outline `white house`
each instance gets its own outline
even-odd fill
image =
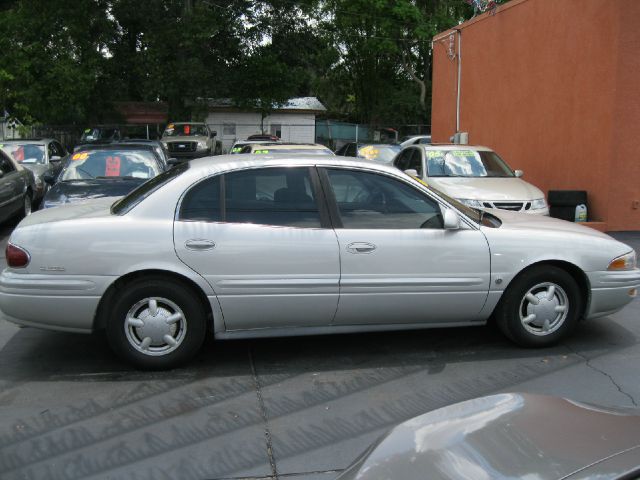
[[[265,132],[276,135],[285,142],[306,143],[315,143],[315,123],[316,115],[326,111],[326,107],[315,97],[300,97],[290,99],[282,106],[277,108],[261,122],[261,112],[244,110],[234,106],[231,99],[207,99],[208,113],[205,121],[211,130],[217,131],[218,137],[223,143],[223,150],[227,152],[235,141],[246,139],[249,135],[262,133],[262,124]]]

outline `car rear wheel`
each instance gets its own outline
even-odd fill
[[[108,316],[106,331],[110,346],[118,356],[139,368],[158,370],[174,368],[190,360],[200,349],[206,333],[206,312],[198,296],[187,286],[168,279],[154,278],[140,278],[117,290],[112,308]]]
[[[519,275],[506,290],[495,314],[496,322],[503,333],[514,342],[524,347],[545,347],[555,344],[569,333],[576,326],[582,307],[583,301],[578,284],[568,272],[552,265],[539,265],[526,270]]]

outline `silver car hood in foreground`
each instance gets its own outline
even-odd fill
[[[411,419],[395,427],[375,444],[358,460],[338,478],[342,480],[432,480],[449,479],[498,480],[503,479],[558,480],[580,472],[575,478],[590,478],[586,473],[597,470],[599,479],[609,479],[640,465],[640,418],[631,411],[608,410],[562,398],[525,394],[508,393],[479,398],[445,407]],[[629,453],[636,446],[635,464],[615,465],[616,471],[606,472],[594,465],[621,452]]]

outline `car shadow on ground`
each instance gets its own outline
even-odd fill
[[[199,354],[186,366],[165,372],[140,372],[116,358],[109,348],[103,331],[88,335],[58,332],[27,328],[20,329],[0,352],[0,380],[8,383],[57,378],[67,380],[92,381],[143,378],[160,375],[166,378],[177,378],[187,375],[219,374],[226,376],[245,374],[252,361],[256,372],[298,374],[312,371],[422,366],[432,373],[442,371],[448,363],[508,359],[523,359],[575,353],[592,358],[636,343],[635,335],[619,324],[606,318],[582,323],[568,340],[573,345],[569,348],[565,342],[553,347],[542,349],[527,349],[518,347],[507,340],[492,326],[429,329],[412,331],[330,335],[221,341],[208,338]]]

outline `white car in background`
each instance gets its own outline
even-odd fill
[[[536,214],[549,215],[549,211],[544,194],[540,189],[520,178],[524,173],[520,170],[513,170],[493,151],[487,147],[450,144],[437,144],[433,145],[413,145],[403,149],[394,159],[393,164],[402,171],[416,177],[451,197],[473,208],[492,208]]]

